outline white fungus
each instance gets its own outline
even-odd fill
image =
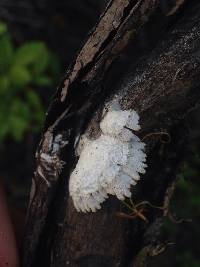
[[[107,111],[100,124],[101,134],[97,139],[93,140],[83,137],[81,147],[79,159],[75,168],[70,177],[69,188],[70,196],[72,197],[74,205],[77,211],[88,212],[90,211],[95,212],[96,210],[101,208],[100,204],[105,201],[109,194],[114,195],[121,200],[131,196],[131,185],[135,185],[140,178],[140,174],[145,173],[146,163],[145,165],[146,155],[144,151],[145,144],[132,132],[140,130],[139,121],[139,115],[133,110],[120,110],[120,108],[113,105],[111,109]]]

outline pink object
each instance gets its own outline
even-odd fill
[[[5,194],[3,190],[1,183],[0,186],[0,267],[18,267],[19,265],[19,260],[18,258],[17,247],[14,232],[9,213],[6,200]]]

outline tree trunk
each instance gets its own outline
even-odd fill
[[[36,170],[34,175],[27,218],[22,264],[25,267],[52,266],[56,267],[71,266],[89,266],[93,267],[112,266],[146,266],[148,257],[157,255],[165,248],[166,244],[161,238],[160,231],[164,217],[168,216],[170,199],[176,185],[176,174],[180,163],[184,155],[187,130],[184,124],[184,119],[188,112],[199,103],[200,91],[200,61],[199,57],[200,47],[200,1],[111,0],[68,71],[54,96],[48,111],[43,133],[36,155]],[[138,218],[127,219],[128,210],[120,201],[114,198],[109,198],[98,212],[85,214],[76,212],[68,192],[68,183],[69,177],[78,160],[75,154],[75,144],[79,136],[84,133],[94,137],[98,134],[101,115],[105,103],[111,101],[114,97],[119,99],[123,109],[133,109],[139,112],[141,125],[140,137],[147,143],[148,168],[140,183],[135,187],[132,196],[134,203],[147,201],[153,205],[146,205],[145,221]],[[57,136],[61,136],[59,143]],[[46,160],[46,154],[50,160]]]

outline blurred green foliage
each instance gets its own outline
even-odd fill
[[[175,224],[168,220],[165,221],[164,230],[166,237],[174,242],[175,246],[174,252],[175,252],[174,258],[167,255],[163,256],[166,263],[168,261],[168,265],[164,266],[189,267],[200,267],[200,247],[198,241],[200,237],[200,229],[199,225],[200,219],[200,182],[199,178],[200,168],[200,155],[197,148],[193,146],[192,150],[192,154],[183,164],[178,176],[179,180],[175,194],[171,204],[171,210],[174,214],[176,218],[181,219],[186,219],[186,221],[179,224]],[[166,259],[170,259],[169,261]]]
[[[27,131],[32,131],[37,132],[41,127],[44,117],[44,109],[41,97],[38,91],[39,88],[53,86],[53,81],[55,81],[55,77],[59,72],[59,63],[56,57],[46,46],[43,41],[30,41],[25,43],[18,47],[15,47],[7,28],[6,24],[0,22],[0,145],[2,144],[5,138],[10,137],[16,141],[21,141]]]

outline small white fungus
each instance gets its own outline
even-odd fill
[[[84,137],[81,145],[80,156],[76,166],[70,177],[69,186],[69,191],[76,209],[83,212],[95,211],[101,208],[100,204],[105,201],[109,194],[114,195],[119,199],[123,201],[125,197],[131,197],[130,185],[135,185],[140,178],[140,174],[145,173],[146,163],[145,165],[146,155],[144,151],[145,144],[132,132],[140,130],[139,121],[139,115],[133,110],[120,110],[115,107],[107,111],[100,124],[101,132],[101,136],[94,140],[90,140]]]

